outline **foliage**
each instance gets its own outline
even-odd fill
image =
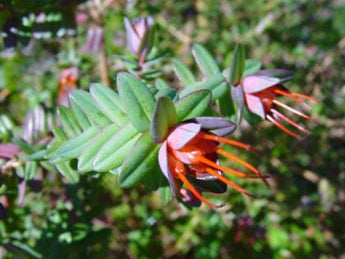
[[[98,1],[72,1],[73,8],[67,8],[62,1],[46,1],[43,6],[29,5],[21,6],[19,1],[6,1],[0,14],[0,23],[6,33],[9,21],[16,24],[18,41],[9,46],[7,41],[2,46],[0,65],[0,145],[14,144],[21,149],[10,159],[0,158],[0,217],[7,216],[0,223],[0,257],[9,258],[17,257],[51,258],[91,256],[97,258],[111,257],[146,258],[176,257],[181,258],[267,258],[335,258],[344,256],[344,169],[344,91],[345,73],[342,65],[345,51],[343,18],[345,7],[342,1],[245,1],[151,1],[125,2]],[[247,155],[258,164],[260,171],[273,175],[268,188],[258,182],[238,180],[240,184],[259,197],[251,199],[231,190],[222,196],[227,205],[216,211],[205,207],[190,209],[170,198],[170,191],[157,163],[158,144],[173,124],[201,115],[223,116],[239,122],[237,106],[231,103],[230,88],[244,76],[261,69],[278,67],[294,70],[294,78],[288,84],[289,88],[316,97],[320,102],[312,106],[314,122],[307,123],[313,134],[303,141],[295,140],[250,113],[244,107],[243,118],[235,137],[260,149],[266,155],[257,159]],[[124,17],[133,18],[150,14],[155,20],[155,40],[148,48],[144,62],[126,48]],[[69,95],[70,107],[57,106],[63,69],[77,66],[79,74],[75,90]],[[50,17],[51,12],[61,18],[43,24],[37,17]],[[103,37],[97,42],[94,26],[100,26]],[[51,32],[50,37],[38,37],[37,31]],[[94,47],[82,52],[86,43]],[[63,27],[66,33],[58,37],[58,33]],[[218,196],[211,196],[212,201],[219,201]]]

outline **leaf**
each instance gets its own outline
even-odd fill
[[[230,73],[229,77],[230,79],[230,83],[233,85],[237,85],[240,81],[243,75],[244,70],[245,66],[245,49],[243,45],[238,44],[235,49],[234,55],[233,57],[232,64],[230,68]]]
[[[46,150],[41,150],[39,151],[38,151],[34,153],[29,155],[23,156],[20,158],[22,161],[35,161],[44,160],[46,156]]]
[[[245,66],[243,76],[245,76],[253,73],[257,71],[261,68],[262,63],[260,61],[254,60],[252,60],[248,59],[250,60],[245,60]]]
[[[230,98],[230,90],[228,94],[229,95],[222,96],[222,97],[218,99],[218,102],[221,114],[229,118],[230,116],[234,115],[235,111],[234,105]]]
[[[92,137],[94,137],[100,130],[100,128],[96,126],[93,126],[81,134],[75,137],[70,139],[66,142],[55,152],[55,156],[57,157],[68,158],[74,158],[78,157],[85,148]]]
[[[203,115],[205,111],[207,111],[210,106],[212,95],[210,91],[206,90],[200,90],[190,94],[179,100],[176,104],[176,111],[178,116],[178,120],[179,122],[199,116]]]
[[[156,103],[151,122],[150,129],[151,137],[154,142],[159,143],[163,142],[166,137],[168,133],[169,128],[177,124],[177,116],[174,104],[169,97],[160,97]]]
[[[182,83],[186,86],[192,84],[196,82],[196,80],[194,76],[188,67],[180,61],[176,59],[173,59],[174,72]]]
[[[205,81],[204,82],[200,82],[187,86],[180,94],[181,98],[197,90],[208,90],[212,91],[212,98],[217,99],[224,95],[228,90],[228,86],[227,85],[224,77],[221,72],[209,78]]]
[[[76,135],[81,133],[81,130],[79,125],[76,119],[71,110],[63,106],[59,106],[61,107],[58,107],[57,112],[59,116],[61,124],[68,137],[73,137]]]
[[[149,129],[150,123],[151,118],[155,103],[155,99],[150,91],[147,86],[134,76],[130,74],[126,73],[120,73],[117,78],[117,85],[120,97],[123,104],[126,110],[129,119],[138,131],[143,132]]]
[[[93,162],[96,156],[96,155],[101,149],[107,141],[109,141],[112,136],[115,135],[118,130],[119,130],[117,126],[113,124],[111,124],[105,128],[91,139],[88,145],[88,148],[83,151],[80,156],[78,160],[78,171],[83,172],[91,171],[93,168]]]
[[[103,127],[108,125],[112,123],[111,122],[98,108],[88,92],[81,90],[74,90],[70,95],[70,97],[85,114],[88,118],[96,124],[99,125]]]
[[[158,99],[163,96],[170,97],[173,101],[177,101],[179,97],[178,94],[178,92],[174,89],[170,88],[166,88],[161,90],[160,90],[156,93],[155,94],[155,98]]]
[[[169,85],[163,80],[159,78],[158,77],[155,81],[155,86],[158,90],[169,89],[170,89]]]
[[[91,84],[90,93],[93,98],[96,102],[99,108],[110,120],[120,127],[126,124],[128,121],[125,111],[119,97],[117,93],[109,88],[98,83],[93,83],[95,84]]]
[[[25,180],[29,180],[33,179],[36,174],[38,167],[37,162],[35,161],[28,161],[30,162],[26,162],[25,165],[24,176]]]
[[[99,172],[103,172],[111,170],[121,166],[122,163],[126,155],[136,139],[138,135],[138,131],[134,128],[132,124],[129,124],[124,127],[118,131],[103,145],[97,154],[94,160],[93,165],[94,170]]]
[[[209,77],[215,75],[220,72],[219,68],[216,62],[208,51],[202,46],[198,44],[194,44],[193,49],[193,55],[197,63],[203,74],[207,77]]]
[[[156,163],[154,167],[150,170],[150,173],[146,174],[146,177],[141,181],[143,185],[144,185],[146,190],[153,191],[157,190],[164,182],[164,177],[161,171],[158,163]]]
[[[123,164],[119,179],[120,186],[126,188],[131,187],[139,183],[143,179],[157,166],[158,160],[158,154],[159,146],[152,141],[149,132],[146,132],[140,137],[128,154]]]
[[[77,171],[73,170],[69,164],[70,163],[65,161],[63,162],[59,162],[55,164],[56,167],[61,174],[66,177],[69,182],[74,184],[78,182],[80,177]]]
[[[70,99],[70,104],[73,112],[75,116],[78,123],[82,129],[82,130],[86,130],[87,129],[91,126],[91,122],[90,121],[85,114],[78,106],[73,99]]]

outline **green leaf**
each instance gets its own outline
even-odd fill
[[[155,98],[158,99],[163,96],[164,96],[168,97],[174,101],[177,101],[179,97],[178,94],[178,92],[174,89],[170,88],[166,88],[166,89],[159,90],[156,94],[155,92]]]
[[[232,66],[231,64],[229,79],[230,77],[230,83],[233,85],[235,85],[239,83],[243,75],[244,70],[245,66],[245,49],[243,45],[238,44],[235,49],[234,56],[233,55]]]
[[[156,166],[158,162],[158,156],[159,146],[152,141],[149,132],[146,132],[140,137],[128,154],[123,164],[119,179],[120,186],[126,188],[131,187],[138,183],[146,177]]]
[[[87,148],[82,152],[78,160],[78,171],[83,172],[91,171],[93,168],[93,162],[96,156],[96,155],[101,149],[108,140],[119,130],[117,126],[113,124],[111,124],[105,128],[91,139],[89,143]]]
[[[155,81],[155,87],[159,90],[167,89],[171,89],[167,83],[163,80],[159,78],[158,77]]]
[[[169,128],[177,124],[177,116],[174,104],[169,97],[160,97],[156,103],[151,122],[150,129],[151,136],[153,141],[157,143],[159,143],[163,142],[165,138],[168,133]]]
[[[192,84],[196,82],[196,80],[194,76],[187,66],[180,61],[176,59],[173,59],[173,64],[175,73],[181,82],[186,86]]]
[[[128,124],[118,131],[103,145],[97,154],[94,160],[93,165],[94,170],[99,172],[103,172],[111,170],[121,166],[122,162],[123,162],[124,158],[135,141],[139,135],[137,130],[133,126],[132,124]]]
[[[111,122],[101,111],[96,105],[95,103],[88,92],[81,90],[74,90],[70,95],[70,97],[85,114],[88,118],[94,122],[94,123],[103,127],[108,125],[112,123]]]
[[[81,134],[75,137],[70,139],[66,142],[55,152],[55,156],[57,157],[68,158],[77,158],[86,147],[92,137],[93,138],[100,130],[100,128],[96,126],[93,126]]]
[[[82,129],[83,131],[87,129],[91,126],[91,122],[90,121],[85,114],[78,106],[73,99],[70,99],[70,104],[73,112],[75,116],[78,123]]]
[[[150,91],[147,86],[134,76],[130,74],[126,73],[120,73],[117,78],[117,85],[120,97],[123,104],[126,110],[129,119],[138,131],[143,132],[149,129],[150,123],[151,118],[155,103],[154,97]]]
[[[150,171],[150,173],[146,174],[146,176],[142,179],[142,183],[145,187],[145,189],[151,191],[155,191],[161,186],[164,181],[164,177],[160,169],[159,164],[160,163],[155,163],[155,167],[153,167]]]
[[[39,151],[38,151],[32,154],[24,156],[23,155],[20,159],[24,161],[35,161],[44,160],[46,155],[46,150],[41,150]]]
[[[261,68],[262,63],[260,61],[254,60],[245,60],[245,66],[243,76],[245,76],[253,73],[257,71]]]
[[[209,78],[204,82],[200,82],[190,85],[186,88],[180,93],[180,96],[183,97],[197,90],[208,90],[212,91],[212,98],[217,99],[224,95],[225,95],[225,93],[229,91],[229,89],[226,83],[226,81],[222,73],[219,73]]]
[[[126,114],[119,97],[117,93],[109,88],[98,83],[93,83],[95,84],[91,84],[90,93],[93,98],[96,102],[99,108],[110,120],[120,127],[128,123],[128,120]]]
[[[210,106],[212,95],[210,91],[206,90],[200,90],[190,94],[179,100],[176,104],[176,111],[178,116],[178,120],[179,122],[199,116],[203,115],[208,109]]]
[[[235,114],[235,110],[234,105],[230,97],[230,91],[228,91],[228,95],[223,96],[217,100],[219,101],[218,102],[221,114],[229,118],[231,116]]]
[[[25,167],[24,176],[25,180],[29,180],[33,179],[33,178],[35,175],[37,171],[38,167],[37,162],[35,161],[30,161],[25,163]]]
[[[74,115],[71,110],[63,106],[59,106],[61,107],[58,107],[57,112],[59,116],[61,123],[62,126],[68,137],[73,137],[81,133],[81,129]]]
[[[80,177],[77,171],[73,170],[70,165],[68,160],[66,163],[66,161],[64,162],[59,162],[55,164],[56,167],[61,174],[66,177],[69,182],[74,184],[78,182]]]
[[[193,55],[199,67],[205,76],[208,77],[215,75],[220,72],[219,68],[216,62],[208,51],[202,46],[198,44],[194,44],[193,49]]]

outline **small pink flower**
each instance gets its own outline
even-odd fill
[[[224,192],[227,186],[229,186],[245,195],[253,196],[245,190],[234,183],[224,176],[224,174],[234,175],[245,178],[264,178],[257,169],[245,161],[218,147],[220,142],[243,148],[250,151],[255,152],[255,149],[243,143],[222,137],[234,131],[236,127],[235,124],[222,118],[206,117],[197,117],[195,119],[183,122],[171,129],[168,136],[161,146],[159,153],[159,164],[172,189],[174,195],[189,205],[199,206],[202,202],[210,207],[215,208],[222,206],[213,204],[203,197],[201,191],[214,191],[206,190],[202,187],[202,182],[213,181],[217,181],[224,185]],[[248,174],[237,170],[222,166],[220,162],[219,156],[225,157],[234,162],[243,166],[254,174]],[[207,132],[212,130],[212,134]]]
[[[275,70],[262,70],[244,77],[239,84],[232,88],[232,93],[233,99],[237,102],[239,106],[246,105],[251,112],[271,122],[286,133],[301,140],[302,136],[293,132],[280,123],[284,121],[301,131],[307,134],[311,134],[308,130],[295,122],[280,111],[281,107],[282,108],[292,113],[308,120],[311,120],[310,116],[285,104],[277,99],[281,96],[287,98],[301,105],[310,109],[309,105],[304,101],[306,100],[315,102],[317,101],[308,96],[294,92],[290,92],[282,83],[290,79],[292,74],[286,70]],[[278,77],[278,75],[283,75],[283,78]]]
[[[140,59],[144,59],[151,49],[152,45],[153,33],[153,17],[139,17],[131,21],[126,18],[124,19],[127,36],[127,46],[130,51]]]

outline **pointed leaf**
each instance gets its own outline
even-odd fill
[[[166,137],[168,133],[169,128],[177,124],[177,116],[174,104],[169,97],[160,97],[156,103],[151,122],[150,129],[151,137],[154,142],[159,143],[163,142]]]
[[[196,80],[193,74],[187,66],[180,61],[176,59],[173,59],[174,72],[182,83],[186,86],[192,84],[196,82]]]
[[[221,72],[209,78],[205,81],[204,82],[200,82],[187,86],[180,94],[181,98],[197,90],[208,90],[212,91],[212,98],[217,99],[224,95],[225,95],[228,90],[228,87],[226,83],[225,79]]]
[[[169,89],[170,89],[169,85],[163,80],[159,78],[158,77],[155,81],[155,86],[158,90]]]
[[[123,162],[124,158],[135,141],[139,135],[137,130],[133,126],[132,124],[128,124],[118,131],[101,147],[94,160],[93,165],[94,170],[99,172],[103,172],[111,170],[121,166],[122,162]]]
[[[73,100],[85,114],[86,116],[96,124],[104,127],[110,124],[111,124],[111,122],[101,111],[97,106],[91,97],[90,94],[85,91],[81,90],[74,90],[70,95],[71,100]]]
[[[134,76],[130,74],[126,73],[120,73],[117,78],[117,85],[120,97],[129,119],[137,130],[143,132],[149,129],[150,123],[151,118],[155,103],[155,99],[150,91],[147,86]]]
[[[179,100],[176,104],[176,111],[178,116],[178,120],[179,122],[199,116],[203,115],[208,109],[210,105],[212,99],[212,95],[210,91],[206,90],[200,90],[190,94]]]
[[[230,70],[230,74],[229,79],[230,77],[230,83],[233,85],[237,85],[240,81],[243,75],[244,70],[245,66],[245,49],[243,45],[238,44],[235,49],[234,55],[233,57],[232,64]]]
[[[68,158],[77,158],[86,147],[91,138],[95,136],[100,130],[100,128],[96,126],[93,126],[81,134],[75,137],[70,139],[66,142],[55,152],[57,157]]]
[[[80,156],[78,160],[78,171],[83,172],[92,171],[93,167],[93,163],[97,153],[99,152],[106,142],[110,140],[113,135],[119,130],[117,126],[113,124],[111,124],[105,128],[91,139],[88,145],[88,148],[83,151]]]
[[[207,77],[209,77],[215,75],[220,72],[219,68],[216,62],[208,51],[202,46],[198,44],[194,44],[193,49],[193,55],[197,63],[203,74]]]
[[[166,89],[159,90],[159,91],[155,93],[155,98],[158,99],[160,98],[158,97],[165,96],[170,97],[171,100],[176,101],[177,101],[179,96],[178,97],[178,92],[174,89],[170,88],[166,88]]]
[[[93,83],[95,84],[91,84],[90,93],[94,100],[95,100],[98,107],[109,119],[117,125],[121,126],[125,125],[128,121],[125,111],[119,97],[117,93],[109,88],[98,83]]]
[[[228,91],[228,95],[225,95],[218,99],[218,103],[220,111],[220,113],[228,118],[229,118],[234,115],[235,111],[234,105],[230,98],[230,94]]]
[[[71,168],[68,161],[66,162],[60,162],[55,164],[56,167],[61,174],[66,177],[69,182],[74,184],[78,182],[80,177],[79,176],[78,172],[77,172]]]
[[[71,111],[71,110],[63,106],[59,106],[61,107],[58,107],[57,112],[59,116],[62,126],[64,130],[69,137],[72,137],[76,135],[81,133],[81,130],[77,121],[74,115]]]
[[[91,122],[90,121],[85,114],[78,106],[73,99],[70,98],[70,104],[73,112],[78,123],[79,124],[83,131],[87,129],[91,126]]]
[[[142,181],[146,176],[152,172],[158,162],[158,155],[159,145],[155,144],[151,139],[149,132],[146,132],[140,137],[128,154],[123,164],[119,179],[120,186],[125,188],[133,186],[138,183]]]

